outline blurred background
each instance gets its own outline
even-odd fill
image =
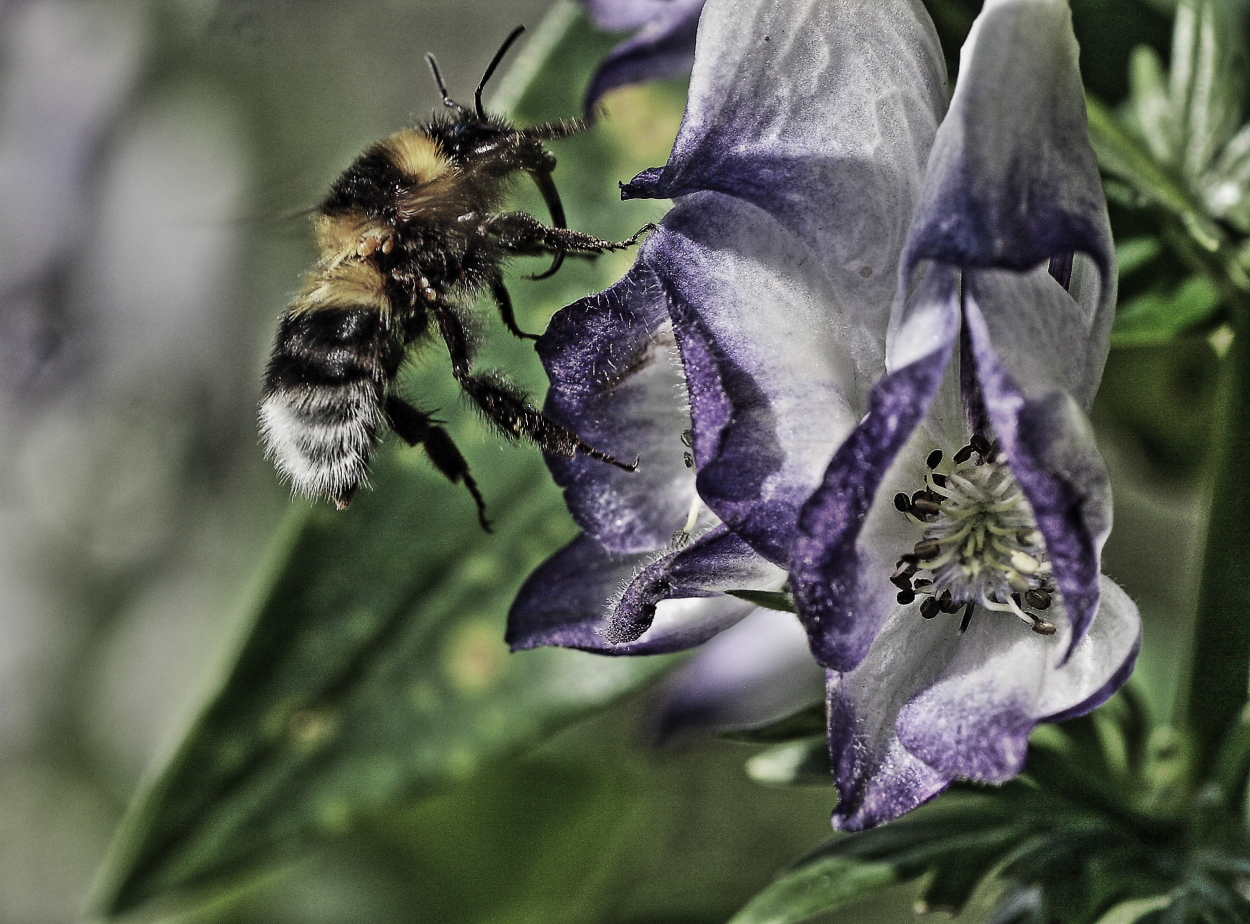
[[[299,0],[0,0],[0,811],[0,921],[35,924],[79,919],[118,822],[141,782],[167,760],[237,649],[259,584],[258,570],[293,505],[257,446],[255,413],[259,379],[280,314],[313,256],[304,212],[366,144],[427,116],[438,102],[423,56],[435,51],[453,96],[466,100],[500,41],[518,23],[537,29],[547,12],[547,0]],[[648,695],[623,700],[508,762],[319,847],[280,873],[185,916],[198,920],[707,922],[724,920],[779,869],[827,836],[831,789],[765,789],[746,778],[743,746],[701,738],[656,751],[650,742]],[[1139,602],[1148,622],[1139,683],[1159,715],[1167,715],[1188,627],[1217,354],[1208,338],[1114,351],[1094,418],[1115,479],[1117,523],[1105,567]],[[1123,97],[1130,48],[1148,42],[1166,56],[1171,22],[1166,2],[1073,0],[1091,90],[1113,104]],[[599,138],[619,152],[602,179],[609,186],[665,159],[679,120],[684,89],[679,82],[654,91],[618,90]],[[602,283],[576,270],[555,288],[513,286],[523,327],[539,330],[552,310]],[[659,216],[654,202],[609,226],[578,202],[579,176],[558,175],[573,225],[601,235]],[[508,466],[495,438],[471,423],[456,434],[491,492],[491,466]],[[840,917],[868,922],[910,919],[910,891]],[[537,359],[514,348],[507,366],[541,392]],[[945,38],[977,5],[934,3]],[[472,516],[466,500],[427,469],[422,476]],[[630,263],[628,254],[596,270],[611,279]]]

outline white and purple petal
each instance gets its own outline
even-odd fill
[[[994,267],[1026,271],[1072,251],[1087,253],[1097,263],[1103,280],[1099,309],[1108,314],[1113,301],[1115,269],[1104,195],[1088,131],[1076,43],[1067,0],[988,0],[978,17],[961,54],[961,70],[950,110],[940,129],[926,171],[924,190],[904,261],[905,276],[926,257],[968,269]]]
[[[784,585],[787,573],[763,558],[738,536],[721,523],[677,550],[661,554],[634,575],[615,600],[601,632],[609,643],[621,645],[635,642],[653,629],[661,605],[668,601],[718,596],[730,589],[777,591]]]
[[[636,34],[613,49],[603,61],[592,79],[586,95],[585,110],[590,113],[606,93],[618,87],[651,80],[682,76],[690,71],[694,61],[697,25],[704,0],[587,0],[586,5],[597,26],[610,30],[639,29]]]
[[[1094,440],[1092,428],[1073,396],[1060,390],[1028,395],[1001,365],[973,290],[966,302],[964,315],[975,357],[976,375],[985,408],[1015,477],[1022,488],[1045,540],[1055,579],[1074,629],[1068,651],[1072,651],[1088,630],[1099,608],[1101,551],[1111,529],[1112,509],[1109,473]]]
[[[820,698],[824,674],[811,658],[804,630],[793,614],[759,608],[745,619],[709,641],[665,682],[656,719],[658,737],[663,740],[694,730],[738,728],[774,721]]]
[[[849,671],[861,662],[893,606],[894,588],[887,579],[899,555],[911,549],[886,542],[878,529],[863,535],[873,505],[888,506],[882,486],[895,461],[925,418],[948,369],[959,336],[958,276],[950,267],[932,266],[914,295],[910,326],[914,331],[915,351],[900,353],[908,362],[880,379],[871,394],[868,413],[837,450],[819,488],[803,507],[791,570],[791,586],[817,662],[834,670]]]
[[[691,399],[699,493],[713,511],[770,560],[788,564],[799,507],[817,485],[830,456],[856,423],[875,369],[882,367],[884,346],[880,333],[854,323],[847,294],[836,291],[802,242],[768,214],[745,202],[712,192],[686,197],[670,214],[645,257],[666,291]]]
[[[1023,766],[1029,734],[1038,723],[1083,715],[1107,699],[1130,674],[1140,645],[1140,619],[1136,608],[1120,588],[1103,578],[1103,606],[1091,631],[1081,640],[1071,658],[1065,658],[1072,630],[1059,604],[1052,614],[1061,631],[1049,638],[1034,634],[1010,617],[981,610],[961,637],[949,621],[921,619],[914,606],[897,608],[860,667],[848,674],[829,673],[831,754],[841,798],[833,819],[838,827],[853,831],[891,820],[930,799],[957,778],[999,783],[1019,773]]]
[[[649,632],[626,644],[611,643],[604,635],[608,604],[655,556],[646,554],[622,555],[611,553],[583,534],[537,569],[521,588],[509,614],[506,640],[514,651],[543,646],[569,647],[609,655],[636,655],[666,653],[696,647],[742,619],[755,608],[751,603],[723,595],[664,600],[657,603]]]
[[[656,245],[648,240],[634,269],[607,291],[580,300],[557,313],[536,346],[552,383],[544,410],[591,445],[624,461],[638,460],[638,472],[627,472],[580,454],[572,458],[547,455],[547,463],[581,529],[607,548],[621,554],[648,553],[663,547],[683,525],[696,498],[695,475],[685,464],[682,434],[692,425],[664,291],[646,265],[646,251]]]
[[[835,829],[858,831],[893,819],[928,801],[947,787],[952,779],[925,763],[905,749],[897,736],[897,715],[908,700],[933,680],[958,647],[959,638],[947,622],[921,619],[915,607],[897,608],[878,634],[870,652],[853,672],[829,671],[827,688],[831,763],[840,798],[832,816]]]
[[[754,0],[710,0],[703,16],[686,115],[667,166],[644,173],[623,190],[627,197],[675,198],[701,191],[716,191],[748,201],[770,214],[806,244],[841,297],[837,311],[854,303],[858,322],[883,328],[895,286],[894,272],[919,191],[924,165],[946,102],[944,61],[936,34],[920,0],[800,0],[783,4]]]

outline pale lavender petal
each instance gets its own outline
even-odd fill
[[[670,325],[665,295],[644,262],[649,241],[634,269],[612,288],[574,303],[555,315],[537,347],[551,382],[545,412],[570,428],[586,442],[627,462],[639,459],[639,471],[630,473],[580,454],[572,458],[547,455],[548,464],[578,524],[601,544],[619,553],[649,552],[664,547],[685,522],[696,495],[694,473],[685,466],[681,434],[691,426],[680,365]]]
[[[608,603],[654,556],[644,554],[623,556],[608,552],[587,536],[581,536],[538,568],[522,587],[509,614],[506,640],[514,651],[543,646],[569,647],[610,655],[638,655],[671,652],[695,647],[742,619],[755,607],[743,601],[725,596],[666,601],[660,605],[652,631],[634,643],[619,645],[610,643],[602,634]]]
[[[685,200],[672,210],[648,251],[648,260],[666,290],[691,397],[699,491],[708,506],[765,556],[784,565],[788,561],[799,507],[814,489],[836,448],[858,421],[871,383],[884,367],[882,334],[858,324],[854,308],[832,286],[804,245],[768,215],[748,203],[715,193],[702,193]]]
[[[1068,391],[1087,413],[1092,405],[1107,354],[1106,343],[1091,326],[1095,318],[1056,281],[1044,266],[1026,273],[1003,270],[979,270],[965,272],[965,298],[975,303],[985,320],[989,337],[1004,368],[1031,397],[1055,390]]]
[[[638,572],[615,601],[603,630],[604,637],[611,643],[619,645],[636,641],[652,628],[660,604],[667,600],[715,596],[729,589],[780,590],[786,579],[786,573],[763,558],[722,523],[676,551],[667,552],[657,557]]]
[[[583,0],[583,4],[594,23],[600,28],[609,31],[626,31],[638,29],[671,16],[674,8],[682,6],[682,0]],[[703,0],[698,0],[697,6],[701,7]]]
[[[1100,586],[1100,554],[1111,527],[1111,497],[1108,471],[1095,443],[1090,424],[1075,400],[1064,391],[1027,395],[1002,366],[991,343],[986,323],[975,301],[970,298],[965,301],[965,320],[974,350],[976,372],[987,411],[1010,466],[1032,508],[1054,568],[1054,576],[1073,626],[1068,655],[1086,633],[1098,609]]]
[[[695,729],[743,727],[775,720],[821,698],[824,673],[811,658],[804,630],[793,614],[761,609],[705,644],[694,657],[670,677],[664,686],[663,699],[657,718],[657,730],[661,740]]]
[[[1057,722],[1085,715],[1104,703],[1127,681],[1135,666],[1141,643],[1142,627],[1138,608],[1120,587],[1104,576],[1102,580],[1101,604],[1095,622],[1068,660],[1046,680],[1036,710],[1040,721]]]
[[[696,30],[704,0],[646,0],[630,2],[591,1],[587,4],[597,24],[606,29],[621,30],[642,27],[638,33],[612,50],[598,68],[587,91],[584,108],[589,113],[606,93],[620,86],[652,80],[682,76],[690,71],[694,61]]]
[[[977,608],[960,643],[938,676],[899,711],[896,731],[905,749],[946,776],[969,778],[987,782],[1004,782],[1020,771],[1027,749],[1028,736],[1036,722],[1036,703],[1051,662],[1060,658],[1067,639],[1059,633],[1049,638],[1038,635],[1015,616]],[[946,620],[947,631],[956,635],[957,629]],[[1047,617],[1059,621],[1048,611]]]
[[[934,267],[925,276],[915,300],[925,306],[913,310],[911,327],[925,327],[928,351],[882,378],[872,391],[868,414],[838,449],[819,488],[803,508],[791,571],[791,587],[817,661],[832,670],[849,671],[861,662],[890,611],[894,590],[883,573],[882,556],[895,555],[895,551],[861,543],[861,531],[889,470],[925,416],[945,376],[959,329],[957,273],[948,268]]]
[[[923,620],[916,605],[894,608],[868,654],[854,671],[843,674],[831,670],[828,675],[829,737],[834,779],[839,791],[839,801],[833,814],[833,826],[842,830],[861,830],[894,819],[924,803],[946,788],[955,776],[935,769],[902,747],[896,728],[899,711],[913,696],[931,683],[958,648],[961,639],[948,620]]]
[[[962,52],[960,73],[950,110],[940,129],[926,171],[924,189],[903,264],[904,279],[922,259],[934,259],[964,268],[1002,268],[1026,271],[1073,251],[1087,253],[1098,266],[1102,280],[1095,317],[1087,326],[1097,334],[1092,353],[1105,349],[1114,301],[1115,266],[1104,194],[1089,136],[1071,14],[1066,0],[989,0],[977,19]]]
[[[701,23],[687,113],[667,167],[642,174],[624,189],[623,196],[673,198],[708,189],[741,198],[767,211],[805,243],[838,294],[835,311],[855,304],[862,322],[883,329],[896,284],[894,273],[917,197],[924,165],[946,101],[944,61],[936,34],[920,0],[803,0],[782,4],[759,0],[709,0]]]
[[[995,784],[1014,777],[1023,767],[1030,733],[1038,721],[1072,717],[1088,711],[1106,699],[1128,678],[1140,645],[1140,621],[1136,608],[1120,589],[1104,578],[1108,602],[1071,658],[1065,659],[1072,631],[1059,602],[1046,614],[1060,629],[1054,637],[1040,637],[1013,616],[978,609],[955,654],[938,677],[900,710],[897,724],[899,738],[907,750],[942,773]]]

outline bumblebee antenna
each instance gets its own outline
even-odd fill
[[[435,58],[432,53],[427,53],[426,59],[437,85],[439,91],[441,95],[444,106],[448,108],[453,109],[462,114],[468,111],[465,107],[450,98],[446,85]]]
[[[504,41],[485,71],[475,91],[474,97],[476,111],[479,118],[484,120],[486,116],[482,103],[482,94],[485,86],[512,45],[525,30],[523,25],[513,30]]]

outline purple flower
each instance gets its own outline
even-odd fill
[[[689,72],[694,60],[696,29],[705,0],[585,0],[585,4],[596,25],[610,31],[638,30],[633,36],[612,50],[596,72],[586,94],[585,109],[589,113],[606,93],[620,86],[656,79],[681,76]]]
[[[638,473],[614,472],[572,458],[547,461],[585,535],[534,574],[513,607],[508,639],[516,648],[556,644],[620,654],[675,650],[696,645],[755,609],[725,589],[777,590],[783,585],[800,507],[817,487],[831,455],[857,422],[872,383],[884,373],[885,331],[908,222],[919,194],[923,165],[946,97],[941,48],[919,1],[763,3],[756,0],[714,0],[701,27],[686,116],[668,166],[636,178],[627,193],[677,198],[678,203],[642,247],[635,267],[615,286],[559,312],[538,346],[552,383],[546,409],[594,444],[641,457]]]
[[[744,617],[752,607],[724,590],[776,589],[788,579],[815,660],[827,670],[831,752],[840,798],[834,824],[853,830],[895,818],[963,777],[997,783],[1019,772],[1034,725],[1088,712],[1124,683],[1136,657],[1141,625],[1131,600],[1099,575],[1100,550],[1111,525],[1108,479],[1086,418],[1105,360],[1114,303],[1115,270],[1105,203],[1088,137],[1070,13],[1065,0],[988,0],[963,51],[960,80],[948,111],[941,51],[920,2],[712,0],[700,29],[687,115],[668,165],[636,177],[625,194],[678,200],[624,281],[558,314],[539,348],[551,378],[548,411],[609,452],[642,457],[636,476],[577,460],[548,460],[585,535],[534,575],[515,606],[508,636],[516,648],[549,643],[628,654],[690,647]]]
[[[1114,302],[1115,268],[1103,194],[1088,137],[1070,11],[1060,0],[998,0],[986,4],[963,51],[960,81],[929,158],[923,190],[899,268],[900,292],[889,323],[886,375],[873,387],[866,416],[838,449],[820,487],[803,508],[789,566],[793,591],[817,659],[829,669],[830,745],[841,798],[834,822],[852,830],[897,817],[961,778],[1001,783],[1022,768],[1029,733],[1038,722],[1084,714],[1105,700],[1127,679],[1136,657],[1141,629],[1135,605],[1099,573],[1100,551],[1112,524],[1108,477],[1086,419],[1105,361]]]

